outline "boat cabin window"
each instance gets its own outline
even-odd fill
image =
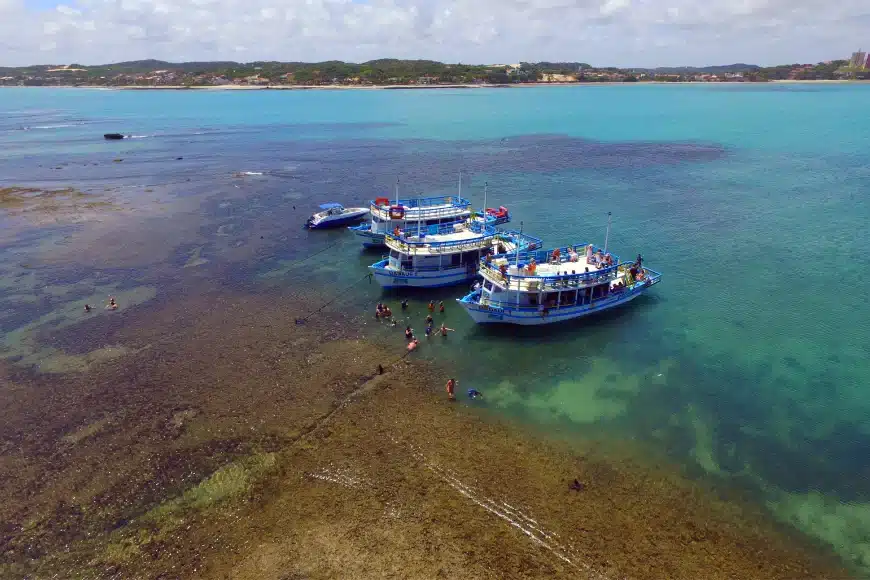
[[[493,283],[488,280],[486,280],[484,284],[484,288],[488,291],[492,291],[493,287]]]
[[[390,253],[390,257],[394,259],[399,259],[400,255],[398,251],[394,250],[391,250]]]

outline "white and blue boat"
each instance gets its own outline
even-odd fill
[[[366,223],[348,228],[362,239],[363,246],[367,248],[383,248],[385,244],[385,235],[396,228],[403,229],[419,223],[423,229],[464,219],[471,217],[470,201],[457,196],[438,196],[415,199],[396,199],[392,204],[387,197],[377,198],[370,203],[371,221]]]
[[[636,262],[620,262],[619,258],[590,244],[581,244],[554,249],[496,255],[484,259],[480,269],[483,285],[457,301],[469,314],[476,323],[497,323],[521,325],[543,325],[571,320],[614,308],[634,300],[660,281],[661,274],[642,265],[640,255]]]
[[[390,251],[388,257],[370,266],[374,278],[384,288],[406,287],[431,288],[462,284],[477,277],[482,257],[492,254],[508,255],[519,250],[530,250],[541,246],[541,239],[518,232],[497,230],[494,226],[471,218],[451,223],[431,226],[426,230],[413,228],[408,232],[397,230],[385,236],[385,242]]]
[[[346,208],[338,203],[326,203],[320,205],[321,211],[314,214],[307,220],[305,226],[310,229],[318,229],[342,226],[359,221],[366,217],[369,213],[369,208]]]
[[[492,208],[485,208],[479,212],[472,211],[470,200],[461,197],[461,175],[460,178],[459,193],[455,196],[440,196],[413,198],[399,198],[397,183],[396,188],[396,196],[393,202],[387,197],[380,197],[370,202],[371,222],[349,227],[355,234],[360,237],[365,248],[385,248],[385,235],[397,228],[402,229],[419,226],[424,229],[473,217],[492,225],[499,225],[509,222],[511,218],[510,213],[506,207]],[[484,207],[486,198],[486,186],[484,196]]]

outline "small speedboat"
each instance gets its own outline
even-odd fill
[[[357,222],[369,215],[369,208],[346,208],[338,203],[326,203],[319,206],[322,211],[313,214],[306,222],[305,226],[310,229],[318,229],[335,227]]]
[[[119,133],[106,133],[108,134],[104,134],[104,139],[109,140],[119,140],[124,139],[124,135]]]

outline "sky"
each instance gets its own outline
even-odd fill
[[[525,61],[568,61],[620,67],[697,66],[743,62],[762,65],[815,62],[846,57],[860,48],[870,48],[870,0],[74,0],[60,5],[53,0],[0,0],[0,66],[78,63],[88,65],[152,58],[173,61],[210,60],[346,61],[359,62],[379,58],[419,58],[461,63],[504,64]]]

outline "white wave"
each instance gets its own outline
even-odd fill
[[[130,139],[138,139],[154,137],[154,135],[130,135],[125,137],[125,138]]]
[[[66,128],[75,126],[78,124],[59,124],[58,125],[54,125],[36,126],[30,127],[27,129],[47,129]]]

